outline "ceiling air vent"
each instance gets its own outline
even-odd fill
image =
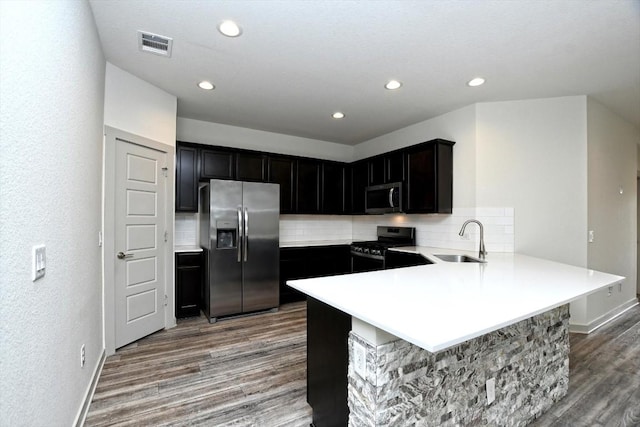
[[[173,39],[168,37],[142,31],[138,31],[138,46],[141,51],[169,57],[171,56],[172,42]]]

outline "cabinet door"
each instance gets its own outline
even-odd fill
[[[369,178],[368,185],[379,185],[385,183],[385,164],[386,158],[382,156],[372,157],[368,162],[369,164]]]
[[[200,312],[200,303],[203,280],[202,255],[199,253],[177,253],[176,258],[176,317],[181,317],[198,316]]]
[[[280,214],[289,214],[294,213],[295,205],[295,189],[294,187],[295,159],[286,157],[282,157],[270,156],[268,160],[268,182],[280,184]]]
[[[297,161],[296,198],[296,213],[307,214],[316,214],[320,212],[319,200],[320,182],[320,162],[312,159],[300,159]]]
[[[368,162],[365,160],[351,164],[351,212],[354,214],[365,214],[365,198],[366,196],[365,191],[368,184],[369,176]]]
[[[452,142],[441,140],[434,140],[417,146],[407,151],[407,184],[405,212],[410,213],[452,213],[452,187],[453,179],[452,175],[453,165]]]
[[[234,156],[233,152],[227,151],[206,149],[202,148],[200,155],[201,166],[200,175],[200,179],[234,179]]]
[[[405,155],[403,151],[398,151],[389,154],[385,156],[385,183],[398,182],[405,182]]]
[[[242,181],[253,181],[262,182],[266,181],[267,173],[267,156],[259,153],[248,153],[240,152],[236,154],[236,170],[235,179]]]
[[[197,147],[179,146],[176,149],[176,211],[185,212],[197,212],[198,208],[198,185],[197,162]]]
[[[346,213],[345,193],[345,182],[346,174],[345,165],[341,163],[331,162],[323,162],[322,167],[322,180],[321,201],[322,213],[327,214],[342,214]]]
[[[419,150],[410,150],[407,154],[407,166],[408,172],[406,202],[406,212],[434,212],[436,207],[436,188],[435,175],[436,169],[435,148],[434,144]]]

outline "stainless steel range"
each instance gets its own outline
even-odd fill
[[[415,228],[410,227],[377,226],[377,240],[371,241],[353,242],[351,245],[351,268],[352,272],[359,272],[381,270],[385,268],[385,255],[387,248],[402,246],[415,246]]]

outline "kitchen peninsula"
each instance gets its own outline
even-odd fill
[[[308,382],[315,382],[317,368],[311,365],[318,359],[323,363],[341,353],[340,345],[345,346],[345,365],[343,383],[321,385],[326,390],[346,388],[348,407],[344,412],[350,426],[411,425],[525,425],[546,411],[567,393],[569,368],[569,302],[602,288],[622,282],[623,277],[516,254],[494,253],[487,257],[487,263],[456,263],[443,261],[435,255],[462,253],[446,249],[411,247],[392,249],[423,255],[434,263],[429,265],[332,277],[288,281],[289,285],[308,296]],[[340,413],[339,392],[330,404],[309,401],[314,410],[314,422],[321,427],[323,419]]]

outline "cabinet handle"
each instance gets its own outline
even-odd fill
[[[247,262],[248,258],[248,251],[249,229],[249,221],[248,208],[245,208],[245,216],[244,225],[245,229],[244,244],[244,261]]]
[[[237,209],[238,222],[238,226],[237,230],[238,238],[236,243],[237,245],[237,262],[241,262],[242,260],[241,256],[243,237],[243,226],[242,219],[241,208]]]

